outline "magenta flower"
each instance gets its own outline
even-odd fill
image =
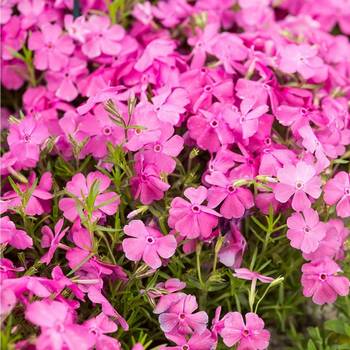
[[[78,90],[76,84],[79,78],[83,75],[87,73],[86,62],[79,59],[73,56],[61,70],[57,72],[51,71],[47,71],[46,76],[48,90],[54,92],[56,96],[64,101],[69,102],[75,99],[78,95]]]
[[[254,313],[247,313],[245,316],[245,323],[242,316],[239,312],[230,312],[224,316],[224,329],[220,333],[226,346],[232,347],[238,343],[237,350],[243,350],[247,349],[254,350],[262,350],[267,348],[269,344],[270,335],[269,331],[264,329],[264,321],[259,316]]]
[[[0,240],[0,244],[8,244],[18,249],[22,249],[31,248],[33,245],[33,240],[26,232],[22,230],[18,230],[15,225],[8,216],[0,217],[0,227],[1,231]]]
[[[287,233],[287,237],[291,242],[291,246],[300,250],[305,253],[309,253],[313,252],[318,248],[321,241],[325,236],[327,228],[325,224],[319,221],[319,217],[317,211],[310,208],[306,208],[302,213],[295,213],[287,219],[288,230]]]
[[[159,315],[159,320],[160,326],[164,333],[168,333],[174,331],[180,334],[186,334],[194,332],[201,333],[204,331],[208,322],[208,315],[204,311],[194,312],[198,307],[195,296],[191,295],[186,295],[175,303],[171,305],[169,309]]]
[[[316,171],[314,167],[308,164],[303,161],[299,161],[295,166],[291,164],[285,166],[277,171],[277,177],[280,182],[275,186],[274,190],[275,198],[282,203],[286,203],[293,195],[292,204],[292,208],[297,211],[302,211],[310,207],[311,203],[307,195],[308,195],[315,199],[319,197],[321,193],[321,180],[319,176],[316,176]]]
[[[93,217],[98,220],[103,215],[112,215],[116,212],[120,202],[119,196],[114,192],[106,192],[106,191],[110,185],[111,181],[107,176],[97,171],[95,172],[90,172],[86,178],[81,172],[73,176],[72,180],[67,183],[66,188],[67,192],[74,197],[72,198],[64,198],[59,201],[59,207],[63,212],[64,217],[73,222],[80,216],[78,210],[83,210],[83,204],[91,191],[93,184],[96,184],[98,193],[95,199]]]
[[[337,215],[343,218],[350,217],[350,174],[348,174],[344,171],[338,173],[331,179],[326,183],[324,190],[324,198],[325,202],[329,205],[333,205],[337,203],[336,207]]]
[[[134,168],[136,176],[132,178],[130,182],[133,195],[136,199],[140,198],[141,203],[146,205],[152,203],[153,201],[162,199],[165,191],[167,191],[170,187],[170,185],[163,181],[160,176],[160,170],[155,163],[147,163],[144,159],[143,155],[139,156],[141,157],[136,157]]]
[[[143,222],[139,220],[132,220],[129,224],[124,227],[125,234],[133,238],[125,238],[122,243],[123,250],[127,259],[134,261],[138,261],[142,260],[153,269],[159,268],[162,264],[160,257],[167,259],[174,255],[177,245],[175,237],[169,234],[165,236],[160,233],[159,231],[154,228],[149,226],[145,226]]]
[[[1,282],[5,279],[12,278],[16,278],[16,272],[21,272],[25,270],[23,269],[25,268],[21,267],[16,268],[11,260],[4,258],[0,258],[0,282]]]
[[[179,122],[181,113],[182,114],[187,110],[184,108],[189,102],[186,90],[182,88],[177,88],[173,90],[167,87],[158,90],[158,94],[152,98],[153,107],[158,119],[161,121],[171,123],[169,124],[175,125]]]
[[[98,57],[102,54],[114,56],[119,54],[122,48],[120,41],[124,38],[125,34],[124,30],[121,26],[117,25],[111,25],[109,18],[106,16],[91,15],[93,16],[90,16],[86,25],[89,30],[89,32],[86,37],[86,42],[82,46],[82,52],[90,59]]]
[[[70,350],[81,349],[89,349],[93,343],[93,338],[89,333],[88,329],[80,325],[74,323],[72,315],[68,305],[61,302],[55,301],[44,300],[42,301],[36,301],[27,306],[25,314],[27,320],[41,328],[41,333],[36,342],[37,348],[41,350],[48,349],[55,349],[60,350],[66,348]]]
[[[334,261],[327,257],[313,261],[302,266],[302,274],[301,283],[303,287],[303,294],[307,297],[312,297],[313,302],[320,305],[327,303],[334,303],[338,295],[343,296],[347,296],[349,293],[349,281],[347,277],[337,275],[341,270],[339,266]]]
[[[64,221],[63,219],[60,219],[56,224],[54,228],[54,235],[50,227],[45,225],[41,230],[42,234],[41,247],[45,248],[49,248],[48,252],[42,256],[40,260],[42,263],[46,263],[48,265],[51,261],[55,252],[59,246],[60,242],[66,233],[69,228],[70,227],[68,227],[63,230],[62,229]]]
[[[238,278],[246,280],[258,280],[263,283],[270,283],[274,281],[274,279],[270,277],[262,275],[257,272],[251,271],[249,269],[245,268],[236,268],[234,269],[235,273],[233,275]]]
[[[231,128],[241,135],[242,135],[243,139],[247,139],[252,136],[258,131],[259,123],[259,118],[269,111],[269,107],[265,104],[258,104],[256,98],[247,98],[243,99],[240,105],[240,109],[233,105],[225,111],[224,116],[225,120]]]
[[[107,334],[116,332],[118,327],[115,323],[108,318],[105,314],[101,313],[94,318],[92,318],[84,322],[83,326],[87,328],[92,336],[94,337],[94,342],[96,350],[106,350],[104,349],[122,350],[121,345],[118,340],[112,337],[105,335]]]
[[[322,59],[318,55],[317,48],[306,44],[297,45],[291,44],[286,46],[285,46],[281,52],[281,59],[279,64],[279,68],[284,72],[290,74],[298,72],[304,79],[308,79],[312,78],[323,81],[327,78],[327,69]]]
[[[218,223],[218,217],[222,216],[215,211],[201,204],[207,199],[207,189],[200,185],[197,189],[192,187],[185,190],[184,195],[190,202],[187,201],[179,197],[174,198],[171,203],[171,207],[169,213],[168,223],[171,228],[175,228],[181,235],[191,239],[201,236],[205,238],[210,236],[214,228]]]
[[[206,176],[205,179],[208,183],[215,186],[210,187],[208,191],[208,206],[212,208],[217,207],[221,202],[222,204],[220,210],[221,215],[228,219],[237,218],[241,218],[244,214],[246,210],[254,206],[254,199],[250,190],[242,187],[234,186],[234,180],[237,180],[235,172],[231,172],[231,176],[227,177],[219,172],[214,172],[211,174]]]
[[[68,36],[62,33],[62,28],[56,24],[45,23],[40,27],[41,31],[34,32],[30,35],[28,45],[30,50],[35,51],[34,62],[35,67],[39,70],[45,70],[49,69],[53,71],[60,71],[68,62],[68,57],[74,52],[74,45],[72,39]]]

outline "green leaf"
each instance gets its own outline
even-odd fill
[[[346,331],[344,322],[340,320],[329,320],[324,323],[325,330],[331,331],[338,334],[348,335]],[[350,326],[348,325],[347,325],[348,327]]]
[[[307,346],[307,350],[317,350],[316,346],[312,340],[310,339],[308,342]]]

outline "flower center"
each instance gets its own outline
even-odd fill
[[[143,174],[141,176],[141,180],[143,181],[147,181],[147,176]]]
[[[211,92],[212,90],[212,86],[208,85],[207,84],[204,88],[204,91],[207,92]]]
[[[148,236],[146,240],[147,240],[147,243],[152,244],[153,244],[155,240],[154,239],[152,236]]]
[[[230,185],[227,187],[227,191],[230,193],[232,193],[236,192],[236,188],[232,185]]]
[[[179,315],[179,319],[182,321],[185,319],[186,315],[184,313],[180,313]]]
[[[107,126],[106,125],[103,129],[103,134],[107,136],[111,135],[112,132],[111,127]]]
[[[309,111],[305,108],[301,108],[300,111],[300,112],[304,117],[307,113]]]
[[[244,329],[242,333],[243,335],[243,336],[247,337],[249,334],[249,330],[245,329]]]
[[[182,350],[188,350],[191,348],[186,344],[182,346]]]
[[[192,211],[195,213],[199,213],[200,211],[200,207],[197,205],[193,205],[192,207]]]
[[[271,140],[268,136],[266,139],[265,137],[264,143],[268,146],[272,145],[271,144]]]
[[[162,150],[162,146],[160,144],[156,144],[153,149],[154,149],[155,152],[160,152]]]
[[[213,119],[210,123],[211,127],[216,128],[218,125],[218,121],[214,119],[214,121]]]
[[[50,41],[48,44],[47,42],[47,47],[50,49],[54,48],[53,47],[53,45]]]
[[[91,328],[93,329],[90,329],[90,333],[94,334],[92,335],[97,335],[98,333],[96,329],[95,328]]]
[[[350,187],[346,187],[344,190],[344,192],[346,196],[350,196]]]
[[[301,189],[303,188],[304,184],[301,182],[300,181],[296,182],[296,186],[295,184],[296,189],[300,190]]]
[[[55,328],[56,328],[56,331],[60,333],[64,332],[64,328],[65,329],[63,324],[57,324]]]
[[[26,143],[30,142],[31,138],[30,135],[25,134],[24,137],[24,142]]]
[[[136,130],[135,128],[135,133],[138,135],[140,135],[142,131],[142,130],[137,128]]]
[[[303,227],[305,228],[303,229],[305,233],[309,233],[311,231],[310,227],[306,226],[307,227]]]
[[[325,281],[327,279],[327,275],[323,273],[321,273],[319,277],[321,279],[319,280]]]
[[[242,115],[239,120],[241,122],[239,123],[244,123],[246,119],[244,115]]]

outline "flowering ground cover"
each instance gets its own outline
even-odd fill
[[[1,73],[2,95],[1,120],[1,176],[0,301],[1,349],[75,350],[79,349],[184,350],[239,349],[350,350],[349,248],[350,200],[350,123],[349,110],[350,86],[350,2],[346,0],[171,0],[147,1],[113,0],[1,0]]]

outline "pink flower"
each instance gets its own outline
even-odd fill
[[[136,176],[132,178],[130,182],[133,195],[136,199],[140,198],[141,203],[147,205],[153,202],[153,201],[162,199],[165,191],[167,191],[170,187],[170,185],[163,181],[160,176],[160,170],[155,163],[149,163],[145,161],[143,155],[134,158],[136,162],[134,166]]]
[[[106,16],[91,15],[88,20],[87,25],[89,32],[86,38],[86,42],[82,46],[82,52],[90,59],[98,57],[102,54],[114,56],[119,54],[122,48],[120,41],[124,38],[125,34],[124,30],[121,26],[117,25],[111,25],[109,18]]]
[[[283,72],[291,74],[298,72],[304,79],[308,79],[313,78],[319,81],[324,81],[327,77],[327,68],[324,64],[323,60],[318,56],[317,48],[306,44],[297,45],[291,44],[284,47],[281,51],[281,59],[279,65],[279,67]]]
[[[175,228],[181,235],[190,238],[196,238],[200,236],[206,238],[210,236],[214,227],[218,225],[218,217],[222,216],[215,211],[202,204],[207,197],[207,189],[200,185],[197,189],[192,187],[188,188],[184,191],[184,196],[189,199],[189,202],[179,197],[174,198],[171,203],[171,207],[169,211],[169,216],[168,223],[171,228]]]
[[[258,280],[263,283],[270,283],[274,281],[274,279],[270,277],[262,275],[257,272],[251,271],[249,269],[245,268],[236,268],[234,269],[235,273],[233,275],[238,278],[246,280]]]
[[[158,119],[161,121],[171,123],[169,124],[175,125],[179,122],[181,113],[182,114],[187,110],[184,108],[189,102],[186,90],[182,88],[177,88],[173,90],[166,86],[158,90],[156,95],[152,98],[152,102]]]
[[[265,104],[261,104],[254,98],[247,98],[243,99],[240,105],[240,109],[233,105],[229,108],[225,110],[224,117],[225,120],[231,128],[237,132],[242,136],[244,140],[252,136],[258,131],[259,123],[259,118],[269,111],[269,107]]]
[[[2,40],[1,45],[1,49],[2,59],[6,60],[10,60],[14,58],[13,53],[20,50],[26,38],[26,32],[21,29],[21,22],[19,16],[12,16],[6,24],[1,26],[1,36]]]
[[[178,334],[172,335],[167,334],[167,337],[175,343],[178,345],[176,346],[162,346],[158,349],[163,350],[169,349],[174,350],[210,350],[215,348],[215,342],[210,331],[207,329],[200,333],[193,333],[187,340],[187,337],[183,335]]]
[[[334,178],[329,180],[326,184],[324,190],[324,198],[325,202],[329,205],[333,205],[337,203],[336,207],[337,215],[343,218],[350,217],[350,174],[346,173],[345,171],[341,171],[334,176]]]
[[[16,229],[15,225],[8,216],[0,217],[0,227],[1,231],[0,240],[0,244],[8,244],[18,249],[22,249],[31,248],[33,245],[33,240],[25,231]]]
[[[232,268],[238,268],[241,264],[243,257],[244,251],[245,253],[247,243],[244,237],[236,225],[231,224],[230,232],[226,233],[224,241],[218,255],[220,262],[226,266]]]
[[[126,256],[129,260],[136,261],[142,260],[153,269],[159,268],[162,264],[160,257],[167,259],[174,255],[177,245],[175,237],[169,234],[165,236],[160,233],[159,231],[154,228],[149,226],[145,226],[143,222],[139,220],[132,220],[129,224],[124,227],[125,234],[132,237],[124,239],[122,243],[123,250]]]
[[[343,296],[347,296],[349,293],[349,281],[346,277],[337,275],[338,272],[342,272],[340,268],[334,261],[327,257],[323,259],[317,260],[307,263],[302,266],[302,276],[301,281],[303,288],[303,294],[307,297],[312,297],[313,302],[320,305],[327,303],[334,303],[338,295]]]
[[[36,301],[27,306],[25,314],[27,320],[41,328],[41,333],[36,342],[37,350],[52,349],[62,350],[66,348],[70,350],[81,349],[89,349],[93,343],[93,339],[89,333],[88,329],[73,322],[73,318],[68,306],[62,302],[45,300],[43,301]]]
[[[35,24],[39,25],[38,24],[43,21],[41,14],[43,14],[45,6],[45,1],[41,0],[23,0],[18,3],[18,9],[19,11],[23,16],[21,23],[23,29],[27,29],[34,25]]]
[[[101,313],[95,317],[84,322],[83,326],[89,329],[90,334],[94,337],[94,342],[96,350],[102,350],[106,349],[121,350],[121,345],[118,340],[104,334],[115,333],[117,330],[117,325],[112,321],[108,317],[102,313]]]
[[[74,52],[74,45],[72,40],[69,36],[62,34],[62,29],[59,25],[46,23],[40,27],[41,31],[34,32],[30,35],[28,45],[30,50],[35,51],[34,62],[35,67],[39,70],[44,70],[49,69],[53,71],[60,71],[68,62],[68,57]]]
[[[224,329],[220,333],[226,346],[230,347],[238,343],[237,350],[243,350],[247,349],[254,350],[262,350],[267,348],[269,344],[270,332],[264,329],[264,321],[259,316],[254,313],[247,313],[245,316],[246,322],[244,322],[242,315],[238,312],[230,312],[224,316]]]
[[[46,74],[46,78],[48,85],[48,90],[55,92],[56,97],[68,102],[74,100],[78,95],[78,90],[76,86],[77,81],[80,76],[87,73],[86,62],[83,61],[73,56],[64,67],[59,72],[49,71]]]
[[[287,236],[291,242],[291,246],[300,250],[305,253],[310,253],[315,251],[319,247],[320,243],[325,236],[327,228],[325,224],[319,221],[319,217],[317,211],[310,208],[306,208],[302,213],[295,213],[287,219],[287,223],[288,227]]]
[[[10,147],[10,150],[15,154],[17,159],[26,166],[30,167],[34,167],[39,159],[40,148],[49,136],[49,134],[46,126],[33,117],[26,117],[18,123],[11,124],[7,141]]]
[[[205,177],[206,181],[213,186],[208,189],[208,206],[212,208],[216,207],[221,203],[220,213],[227,219],[240,218],[244,215],[246,209],[248,209],[254,206],[254,201],[253,196],[250,190],[239,186],[240,187],[234,185],[234,180],[237,180],[236,175],[234,170],[228,178],[220,172],[215,172]]]
[[[159,315],[159,320],[160,326],[164,333],[168,333],[174,331],[181,334],[186,334],[194,332],[201,333],[205,330],[208,320],[207,314],[203,311],[193,313],[198,307],[195,296],[191,295],[186,295],[175,303],[171,305],[169,309]]]
[[[311,206],[311,203],[307,195],[308,195],[315,199],[319,197],[321,193],[321,180],[319,176],[316,176],[316,171],[314,167],[308,164],[303,161],[299,161],[296,165],[286,165],[277,171],[277,177],[280,182],[275,186],[274,190],[275,198],[282,203],[286,203],[293,195],[292,208],[297,211],[302,211]]]
[[[48,252],[42,256],[43,257],[39,260],[43,263],[45,263],[48,265],[51,261],[55,252],[64,236],[69,228],[70,227],[68,227],[63,230],[62,229],[64,221],[63,219],[60,219],[56,224],[54,228],[54,235],[50,227],[45,225],[41,230],[42,234],[41,246],[44,248],[49,248]]]
[[[73,222],[79,217],[78,210],[83,210],[83,204],[91,191],[94,183],[95,185],[95,194],[96,196],[93,205],[93,212],[94,218],[99,218],[103,215],[113,215],[117,210],[120,200],[118,195],[114,192],[106,192],[106,191],[110,185],[111,181],[107,176],[97,171],[95,172],[90,172],[86,178],[81,172],[73,176],[72,180],[67,183],[66,188],[67,192],[74,197],[72,198],[64,198],[59,201],[59,207],[63,212],[64,217]]]

